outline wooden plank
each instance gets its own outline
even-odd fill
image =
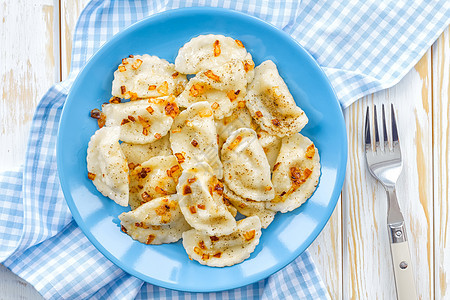
[[[80,0],[76,1],[70,0],[61,0],[61,70],[62,80],[64,80],[68,75],[70,71],[71,56],[73,35],[78,18],[83,9],[90,0]]]
[[[435,299],[450,299],[450,234],[449,225],[450,205],[449,201],[450,197],[449,175],[450,171],[450,132],[449,128],[450,124],[450,26],[432,47],[433,63],[433,123],[434,133],[433,137],[434,153],[434,225],[435,249],[434,253],[435,259]]]
[[[32,299],[36,300],[39,299],[43,299],[41,295],[35,290],[35,288],[0,264],[0,292],[1,290],[0,299],[6,299],[4,300],[13,299]]]
[[[402,173],[397,183],[397,194],[406,222],[418,294],[421,299],[433,299],[433,275],[434,271],[433,258],[433,215],[432,160],[431,55],[429,50],[412,71],[411,70],[401,82],[392,88],[364,98],[354,104],[345,112],[349,141],[349,159],[343,193],[343,258],[343,299],[395,299],[395,291],[388,235],[386,224],[387,202],[384,189],[370,174],[367,170],[363,148],[363,127],[367,105],[376,104],[380,110],[382,103],[395,103],[397,111],[397,120],[404,164]]]
[[[331,299],[337,300],[342,298],[342,246],[341,215],[341,201],[339,201],[329,221],[321,233],[308,249],[316,264],[318,270],[330,295]]]
[[[3,147],[0,147],[0,171],[15,168],[23,164],[27,145],[28,134],[35,108],[40,99],[50,86],[60,79],[59,54],[59,10],[58,1],[48,0],[35,0],[33,1],[3,1],[0,5],[0,16],[1,20],[0,33],[0,39],[3,45],[0,49],[0,89],[1,93],[0,104],[0,140]],[[0,299],[42,299],[39,293],[30,285],[0,264]]]
[[[54,33],[58,18],[58,9],[53,0],[36,0],[32,3],[23,0],[4,2],[0,4],[0,39],[2,43],[0,50],[0,133],[2,144],[0,148],[0,170],[11,169],[23,164],[29,130],[35,107],[40,99],[47,90],[59,77],[59,35]]]

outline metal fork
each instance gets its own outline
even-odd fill
[[[386,121],[384,105],[382,105],[382,140],[380,144],[376,106],[373,107],[374,117],[374,144],[372,141],[369,111],[369,107],[367,107],[365,124],[365,151],[367,164],[370,172],[383,186],[386,190],[388,201],[387,223],[390,237],[391,253],[394,271],[397,299],[402,300],[410,300],[417,299],[410,253],[407,238],[404,219],[398,203],[395,189],[395,185],[402,169],[402,160],[394,111],[394,107],[391,103],[391,141],[389,141],[388,134],[386,127]]]

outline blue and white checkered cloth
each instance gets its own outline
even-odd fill
[[[20,170],[0,173],[0,262],[33,285],[45,298],[54,299],[165,299],[169,298],[192,299],[223,299],[234,298],[257,299],[329,299],[328,294],[307,251],[284,269],[264,280],[238,289],[217,293],[186,293],[169,290],[145,283],[121,270],[104,257],[86,238],[73,220],[63,197],[56,172],[56,134],[62,108],[74,78],[92,54],[106,41],[123,28],[149,15],[174,8],[190,6],[218,6],[241,11],[260,18],[288,33],[312,54],[326,72],[344,108],[360,97],[394,85],[412,68],[450,22],[450,0],[396,0],[336,1],[332,0],[246,1],[172,1],[168,0],[140,1],[111,1],[91,1],[80,16],[75,32],[73,43],[71,73],[68,79],[52,87],[39,103],[33,120],[25,163]]]

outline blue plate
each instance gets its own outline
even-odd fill
[[[230,10],[206,8],[191,8],[174,10],[155,15],[138,22],[115,36],[92,57],[75,81],[63,109],[57,141],[57,159],[59,176],[66,200],[75,220],[92,243],[112,262],[127,272],[145,281],[162,287],[185,291],[204,292],[226,290],[250,284],[265,278],[287,265],[303,252],[320,233],[333,211],[341,191],[346,167],[347,149],[346,132],[342,113],[332,87],[321,69],[312,57],[288,35],[269,24],[250,16]],[[321,158],[322,172],[319,185],[312,197],[300,208],[290,213],[278,214],[268,229],[264,230],[259,244],[248,260],[231,267],[219,268],[207,267],[189,259],[181,243],[152,246],[139,243],[120,231],[118,215],[127,210],[101,195],[87,177],[86,152],[90,138],[98,128],[97,122],[89,117],[90,110],[99,107],[110,98],[113,73],[123,58],[131,54],[145,54],[156,55],[173,63],[180,47],[194,37],[201,34],[221,34],[241,40],[252,55],[256,65],[268,59],[274,61],[297,103],[309,117],[309,124],[301,131],[317,145]]]

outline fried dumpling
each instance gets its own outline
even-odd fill
[[[178,180],[182,173],[182,169],[178,162],[177,158],[173,155],[169,155],[167,156],[156,156],[130,170],[130,186],[129,203],[132,209],[135,209],[144,203],[156,198],[176,193],[176,187]]]
[[[235,110],[229,117],[225,117],[219,120],[215,120],[218,139],[219,145],[219,149],[221,149],[224,143],[229,136],[236,130],[242,128],[247,128],[256,129],[257,127],[256,123],[253,120],[247,108],[243,105]]]
[[[225,184],[224,189],[224,198],[229,201],[237,210],[241,214],[248,217],[252,216],[256,216],[260,218],[262,228],[267,228],[274,219],[276,212],[273,211],[266,208],[266,201],[256,201],[248,199],[245,199],[233,193]]]
[[[221,151],[224,171],[224,182],[233,192],[242,197],[257,201],[263,201],[272,200],[274,196],[274,190],[271,180],[270,167],[263,149],[259,142],[255,131],[248,128],[242,128],[233,132],[228,138],[224,144]]]
[[[270,134],[266,131],[259,129],[257,130],[256,130],[258,138],[258,140],[261,145],[262,146],[267,158],[270,166],[270,170],[272,171],[279,153],[281,146],[281,138],[278,137]]]
[[[318,152],[311,140],[298,133],[282,139],[282,145],[273,171],[272,178],[276,195],[272,201],[266,203],[267,208],[275,211],[279,211],[283,213],[294,210],[302,205],[312,194],[315,190],[320,176],[320,161]]]
[[[232,60],[224,64],[215,68],[211,68],[201,72],[191,79],[187,85],[185,90],[176,99],[178,106],[183,107],[187,107],[195,102],[204,101],[208,101],[216,119],[221,119],[231,114],[243,100],[246,93],[247,79],[247,74],[244,69],[243,61]]]
[[[121,143],[121,147],[124,154],[129,165],[131,163],[135,165],[140,164],[146,161],[155,156],[165,156],[173,154],[170,147],[169,135],[165,135],[165,136],[159,139],[147,144],[141,144]]]
[[[146,203],[134,210],[122,213],[119,217],[121,221],[121,230],[126,233],[139,242],[147,244],[157,244],[172,243],[177,241],[181,238],[183,233],[191,228],[184,218],[180,210],[178,202],[178,194],[158,198]]]
[[[201,264],[213,267],[222,267],[235,265],[247,259],[259,243],[261,232],[261,224],[260,219],[256,216],[251,216],[237,222],[237,226],[231,234],[222,236],[209,235],[194,229],[187,231],[183,233],[183,246],[190,258],[196,260]]]
[[[300,131],[308,123],[308,118],[301,108],[298,107],[287,86],[282,78],[279,74],[276,66],[272,61],[268,60],[255,68],[255,76],[248,88],[246,99],[246,104],[252,116],[262,128],[271,134],[281,137],[291,135]]]
[[[112,95],[120,98],[136,100],[140,98],[145,98],[167,96],[170,94],[179,95],[184,88],[187,82],[186,76],[176,71],[175,66],[167,61],[156,56],[145,55],[135,55],[122,59],[122,62],[114,73],[114,79],[112,85]]]
[[[106,126],[121,126],[121,132],[120,140],[128,143],[141,144],[147,144],[159,139],[166,135],[172,125],[174,117],[178,114],[178,108],[174,102],[175,97],[169,95],[169,97],[146,100],[141,100],[115,104],[104,104],[101,109],[106,116]]]
[[[181,113],[175,120],[171,129],[170,137],[171,147],[174,154],[178,159],[183,168],[187,169],[193,166],[197,163],[203,161],[207,163],[212,167],[217,178],[222,178],[222,164],[219,157],[216,130],[212,111],[208,103],[204,101],[202,102],[194,103]]]
[[[247,58],[247,51],[241,41],[220,35],[207,34],[209,35],[200,35],[191,39],[191,40],[181,47],[175,60],[175,68],[178,72],[186,74],[193,74],[220,66],[234,59],[242,61]]]
[[[87,161],[88,177],[93,183],[99,192],[113,200],[119,205],[124,206],[128,206],[129,188],[128,168],[127,161],[120,147],[119,138],[121,129],[118,125],[111,127],[104,127],[100,129],[92,136],[88,145],[87,154]]]
[[[223,201],[223,186],[214,175],[210,166],[206,162],[201,162],[191,168],[184,170],[180,178],[177,187],[177,192],[180,196],[180,208],[187,222],[195,229],[210,235],[222,235],[231,233],[236,228],[236,222],[234,218]]]

